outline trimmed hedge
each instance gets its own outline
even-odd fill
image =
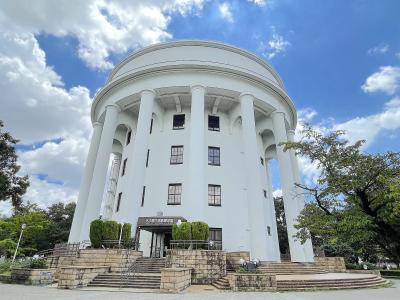
[[[209,231],[209,227],[207,223],[200,221],[196,221],[198,222],[192,222],[191,226],[192,228],[192,239],[195,240],[200,240],[205,241],[208,239]]]
[[[125,243],[129,242],[129,241],[131,238],[131,233],[132,225],[129,223],[124,223],[123,226],[122,231],[122,235],[121,240]]]
[[[118,240],[119,238],[119,224],[115,221],[104,221],[103,223],[102,240]]]
[[[199,221],[195,221],[197,222],[182,222],[180,226],[174,224],[172,230],[172,239],[175,240],[198,240],[205,241],[208,239],[209,231],[209,227],[207,223]]]
[[[392,277],[400,278],[400,269],[396,269],[392,270],[380,270],[380,274],[385,277],[385,276]]]
[[[103,233],[103,221],[99,219],[92,221],[90,225],[90,240],[93,248],[100,248],[101,244],[102,237]]]

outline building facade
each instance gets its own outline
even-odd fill
[[[177,41],[150,46],[133,53],[114,68],[106,84],[97,94],[92,105],[91,116],[94,127],[69,240],[73,242],[89,239],[89,223],[98,217],[131,223],[145,255],[162,255],[170,240],[172,224],[178,220],[205,221],[210,225],[210,239],[222,242],[222,248],[228,251],[250,250],[252,257],[265,261],[280,261],[280,255],[269,165],[274,158],[278,161],[288,232],[291,260],[298,262],[313,262],[312,242],[301,243],[292,236],[297,232],[294,226],[298,214],[304,205],[304,200],[296,191],[295,183],[300,181],[297,159],[292,151],[284,152],[279,143],[293,139],[297,119],[296,110],[277,73],[266,62],[245,50],[219,43],[203,41]]]

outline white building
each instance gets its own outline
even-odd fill
[[[280,261],[270,170],[268,166],[271,159],[278,159],[292,262],[313,262],[313,250],[309,241],[303,245],[293,237],[295,220],[305,201],[296,192],[294,183],[300,180],[296,156],[290,151],[284,152],[279,143],[292,139],[297,121],[296,110],[277,73],[264,60],[242,49],[219,43],[204,41],[180,41],[153,45],[133,53],[114,68],[105,87],[98,92],[92,105],[91,116],[94,129],[84,172],[77,206],[70,235],[69,242],[88,240],[90,222],[102,214],[103,218],[132,223],[134,231],[139,226],[141,248],[147,256],[167,246],[171,237],[171,224],[181,218],[190,221],[206,221],[211,229],[212,240],[222,240],[223,248],[228,251],[249,250],[252,257],[265,261]],[[110,171],[109,166],[110,157],[114,158]]]

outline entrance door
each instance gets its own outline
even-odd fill
[[[170,232],[166,232],[164,236],[164,246],[163,257],[167,256],[166,255],[166,251],[164,250],[169,249],[170,249],[170,242],[172,238],[172,234]]]

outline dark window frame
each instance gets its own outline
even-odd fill
[[[124,176],[126,172],[127,159],[129,158],[125,158],[123,162],[122,170],[121,175],[122,176]]]
[[[212,115],[208,115],[208,130],[211,131],[220,131],[220,117],[218,116]],[[214,126],[209,126],[212,125]]]
[[[149,161],[149,157],[150,149],[147,150],[146,165],[146,169],[148,167]]]
[[[132,132],[132,130],[129,130],[127,134],[127,136],[126,145],[130,144]]]
[[[209,229],[209,236],[208,241],[220,242],[221,244],[221,249],[222,247],[223,239],[222,228],[216,228],[212,227],[210,228]]]
[[[119,210],[122,197],[122,193],[121,191],[118,195],[117,202],[116,212],[120,211]]]
[[[146,186],[143,186],[142,195],[141,207],[145,206],[144,205],[145,195],[146,190]]]
[[[208,184],[208,206],[213,206],[220,207],[222,206],[221,201],[222,203],[222,190],[221,185],[212,184]]]
[[[152,117],[150,127],[150,134],[152,134],[153,128],[154,119]]]
[[[170,183],[168,186],[168,194],[167,205],[181,205],[182,187],[182,183]],[[171,188],[173,188],[172,192],[171,193]],[[179,193],[176,192],[178,191]]]
[[[267,192],[264,188],[263,192],[264,198],[267,198]]]
[[[172,129],[175,130],[181,130],[185,128],[185,120],[186,122],[185,114],[174,114],[173,117],[173,124]],[[178,123],[178,120],[176,120],[180,117],[183,117],[183,123],[181,124],[175,124]]]
[[[271,227],[269,226],[267,226],[267,232],[268,236],[272,236],[271,231]]]
[[[264,165],[264,159],[261,157],[260,156],[261,165]]]
[[[182,145],[172,145],[171,147],[170,164],[170,165],[174,165],[183,164],[183,158],[184,146]],[[174,153],[174,150],[178,151]]]
[[[208,146],[208,165],[215,166],[219,166],[221,165],[220,156],[221,150],[220,152],[220,147]],[[215,154],[218,153],[218,155]],[[211,154],[210,152],[211,150]]]

